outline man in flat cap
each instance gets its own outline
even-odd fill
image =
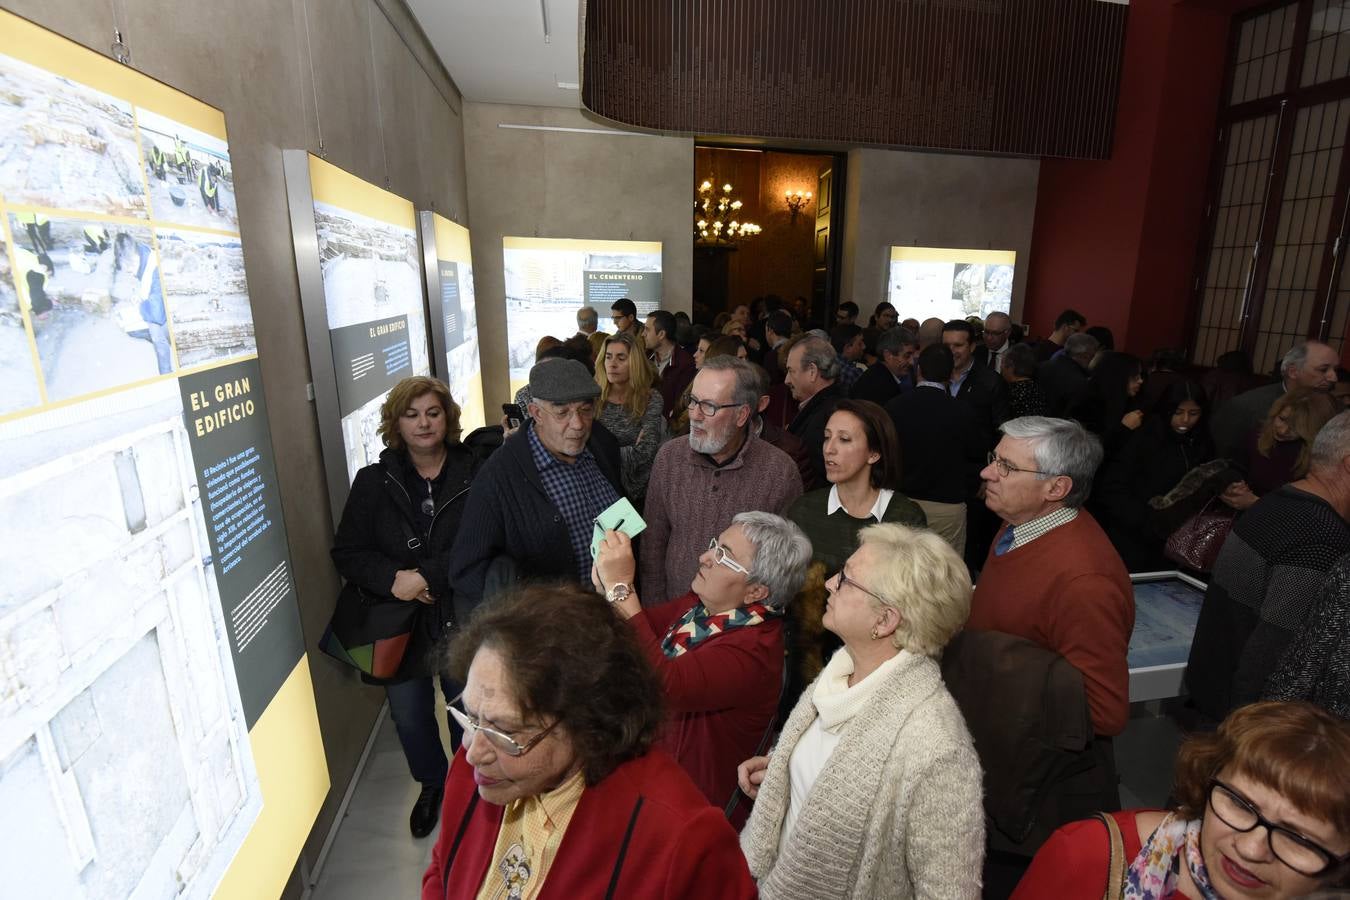
[[[573,578],[589,588],[591,565],[590,546],[594,519],[622,496],[618,445],[612,434],[593,422],[600,388],[581,363],[566,359],[547,359],[530,369],[530,421],[510,435],[479,471],[470,490],[461,528],[451,551],[450,570],[457,620],[462,621],[487,596],[516,579]]]

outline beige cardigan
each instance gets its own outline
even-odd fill
[[[982,770],[960,711],[943,684],[936,660],[909,654],[878,688],[869,707],[844,726],[841,738],[812,789],[781,857],[777,849],[789,795],[789,759],[796,743],[817,716],[808,686],[785,724],[740,843],[764,900],[824,900],[828,898],[955,898],[975,900],[980,896],[985,830],[981,792]]]

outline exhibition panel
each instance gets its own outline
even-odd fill
[[[481,361],[469,234],[468,229],[433,212],[421,211],[418,215],[419,231],[430,312],[431,334],[436,374],[449,385],[452,397],[461,409],[461,429],[466,434],[486,424],[482,386]]]
[[[932,247],[894,246],[890,248],[890,260],[887,297],[903,317],[911,317],[921,320],[933,317],[949,320],[975,315],[983,318],[994,312],[1010,313],[1016,258],[1016,251],[936,248]]]
[[[0,578],[0,808],[0,868],[18,878],[15,895],[48,897],[210,897],[232,872],[277,893],[289,874],[329,787],[297,607],[256,346],[224,119],[218,110],[9,13],[0,12]],[[280,802],[277,773],[304,770]],[[285,717],[269,714],[284,694]]]

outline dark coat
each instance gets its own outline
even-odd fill
[[[1065,417],[1087,387],[1089,372],[1068,356],[1064,355],[1037,366],[1036,380],[1045,396],[1049,409],[1049,415],[1055,417]]]
[[[894,422],[901,446],[902,492],[911,498],[943,503],[961,503],[974,496],[979,483],[979,472],[986,463],[987,447],[983,430],[971,407],[953,398],[942,388],[921,386],[892,400],[884,407]]]
[[[455,617],[462,622],[483,599],[489,580],[489,569],[505,566],[510,573],[530,578],[576,578],[576,565],[566,524],[547,494],[531,454],[527,431],[533,424],[529,423],[513,435],[483,465],[469,494],[465,516],[472,526],[461,530],[452,547],[448,565],[449,578],[454,587]],[[617,441],[610,432],[595,422],[587,447],[596,459],[599,468],[620,496],[624,495],[620,474],[620,456]]]
[[[760,438],[788,455],[796,465],[803,485],[807,484],[812,478],[814,474],[809,450],[801,440],[781,427],[769,421],[761,420]]]
[[[429,531],[423,533],[413,500],[405,485],[409,463],[405,452],[385,449],[378,462],[361,468],[353,482],[331,550],[333,562],[342,577],[372,595],[388,597],[398,570],[416,569],[423,575],[436,602],[422,610],[396,680],[427,676],[435,669],[427,657],[444,628],[453,619],[452,590],[447,574],[450,551],[464,516],[471,483],[481,462],[467,446],[448,443],[443,475],[433,492],[436,509]],[[408,547],[410,533],[424,544],[420,551]]]
[[[804,490],[810,490],[827,485],[823,455],[824,429],[838,401],[846,397],[844,389],[836,382],[824,388],[799,408],[797,414],[787,429],[805,444],[810,455],[813,475],[812,482],[804,485]]]
[[[693,358],[687,351],[677,345],[673,348],[671,361],[660,378],[659,389],[663,403],[663,416],[669,422],[681,412],[681,400],[683,393],[692,381],[696,373],[696,369]]]
[[[1010,400],[1006,382],[999,374],[984,366],[974,364],[955,395],[956,399],[969,405],[975,413],[981,427],[985,431],[988,447],[992,448],[998,441],[998,429],[1010,416]]]
[[[853,384],[849,394],[850,399],[870,401],[884,407],[891,400],[901,394],[902,389],[890,371],[882,362],[876,362]]]

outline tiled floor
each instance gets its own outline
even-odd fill
[[[428,866],[432,847],[439,831],[421,840],[412,839],[406,822],[420,787],[411,779],[390,718],[385,714],[369,758],[313,892],[312,900],[361,900],[419,897],[422,874]],[[1125,733],[1116,739],[1115,746],[1121,782],[1121,797],[1124,807],[1158,807],[1164,804],[1170,788],[1172,761],[1181,736],[1172,719],[1150,715],[1139,705]],[[445,733],[443,739],[448,749],[450,737]]]

